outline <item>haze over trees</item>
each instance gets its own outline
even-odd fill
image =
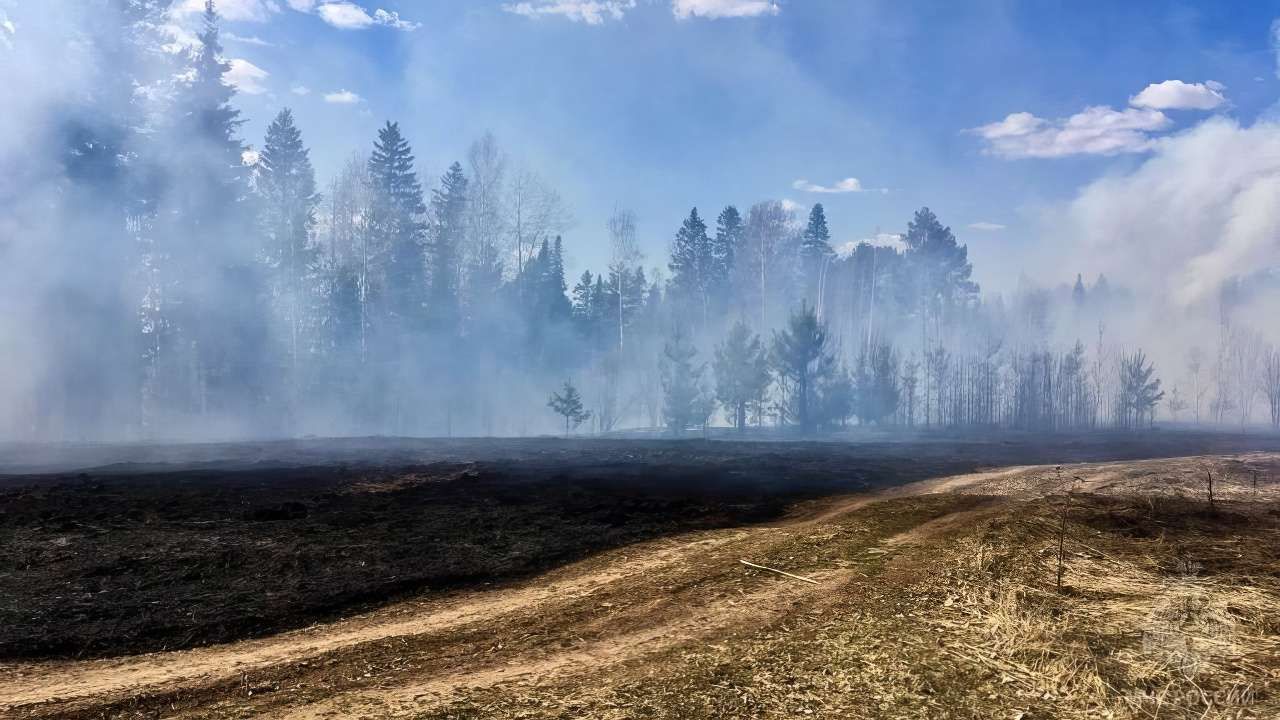
[[[1148,427],[1163,417],[1241,427],[1262,421],[1280,429],[1280,353],[1230,311],[1249,287],[1223,287],[1220,335],[1157,364],[1134,339],[1109,330],[1107,322],[1135,300],[1104,276],[1046,288],[1027,278],[1013,295],[984,295],[974,280],[967,248],[932,210],[921,207],[896,234],[850,244],[833,241],[825,206],[815,203],[802,218],[779,199],[738,205],[721,198],[690,198],[684,216],[641,218],[620,203],[604,227],[573,227],[569,207],[546,178],[519,166],[491,133],[458,145],[462,157],[437,178],[423,177],[412,147],[419,130],[388,120],[333,178],[318,179],[310,161],[307,130],[283,107],[250,153],[220,47],[217,9],[209,3],[194,51],[174,56],[158,52],[165,2],[112,0],[114,29],[89,38],[88,54],[109,71],[95,93],[69,109],[49,142],[56,188],[38,227],[48,254],[47,281],[14,298],[13,311],[44,331],[25,335],[26,374],[9,383],[3,436],[56,439],[328,434],[517,435],[556,430],[560,419],[596,432],[650,427],[677,434],[706,426],[788,427],[812,434],[860,424],[880,431],[1011,428],[1040,431]],[[609,263],[567,279],[566,259],[575,243],[608,246]],[[644,257],[639,242],[642,223],[671,239],[667,257]],[[565,387],[549,415],[546,394],[568,375],[581,385]]]

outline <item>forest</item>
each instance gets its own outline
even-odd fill
[[[37,142],[47,162],[11,169],[0,255],[31,244],[41,247],[41,265],[10,264],[30,282],[1,291],[13,313],[2,329],[12,357],[0,434],[13,439],[172,439],[317,435],[484,436],[645,430],[682,436],[720,428],[784,428],[806,435],[863,426],[887,429],[1134,430],[1163,421],[1280,428],[1280,352],[1230,311],[1252,289],[1244,282],[1223,286],[1218,332],[1177,354],[1149,355],[1139,338],[1110,329],[1139,300],[1104,276],[1056,286],[1023,277],[1015,294],[984,294],[974,280],[967,248],[932,210],[921,207],[900,231],[857,242],[833,241],[822,203],[801,214],[779,199],[744,204],[691,198],[687,216],[643,219],[671,230],[667,257],[643,256],[637,215],[620,203],[605,227],[576,227],[571,208],[546,178],[517,164],[492,134],[481,134],[438,179],[421,177],[412,148],[414,129],[388,120],[332,179],[317,179],[304,134],[288,108],[281,108],[258,144],[244,139],[211,2],[193,53],[165,52],[156,30],[166,2],[113,3],[110,30],[85,37],[80,49],[101,69],[92,93],[57,109]],[[609,243],[608,266],[565,277],[572,242]]]

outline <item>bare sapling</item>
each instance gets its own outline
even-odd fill
[[[1070,490],[1063,500],[1060,509],[1058,536],[1056,583],[1056,588],[1060,593],[1065,570],[1065,554],[1066,512]],[[1062,470],[1061,466],[1056,466],[1055,473],[1058,488],[1062,489],[1063,485],[1061,480]]]

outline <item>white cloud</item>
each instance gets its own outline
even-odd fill
[[[985,152],[1007,158],[1053,158],[1081,154],[1108,155],[1151,151],[1157,141],[1151,134],[1169,129],[1173,122],[1160,110],[1173,109],[1209,110],[1226,103],[1223,84],[1214,81],[1187,83],[1176,79],[1149,85],[1128,101],[1132,107],[1119,110],[1106,106],[1091,106],[1065,119],[1045,119],[1028,112],[1012,112],[1002,120],[965,131],[979,135],[988,143]],[[1280,32],[1280,26],[1273,25],[1273,33]]]
[[[296,95],[300,96],[304,96],[308,95],[312,91],[308,87],[301,85],[295,85],[290,88],[290,92]]]
[[[266,47],[274,47],[274,43],[262,39],[256,36],[242,36],[228,32],[221,33],[221,38],[228,41],[251,45]]]
[[[771,0],[672,0],[672,10],[675,17],[681,19],[700,17],[712,19],[722,18],[753,17],[763,15],[774,15],[780,11],[779,5]]]
[[[790,213],[799,214],[808,209],[808,206],[799,203],[793,200],[784,198],[780,202],[783,210]]]
[[[17,28],[14,22],[8,18],[2,9],[0,9],[0,45],[7,47],[12,47],[12,38],[17,34]]]
[[[636,0],[532,0],[522,2],[503,4],[503,9],[508,12],[532,18],[547,16],[559,16],[574,22],[580,22],[592,25],[601,25],[606,19],[621,20],[625,12],[636,7]]]
[[[1261,123],[1245,128],[1226,118],[1211,118],[1188,131],[1161,141],[1151,157],[1130,173],[1105,177],[1087,185],[1067,208],[1063,218],[1052,218],[1049,225],[1061,233],[1062,243],[1049,243],[1069,256],[1049,259],[1061,267],[1068,257],[1088,273],[1105,272],[1153,299],[1168,298],[1177,306],[1213,304],[1224,279],[1280,266],[1280,204],[1274,201],[1280,194],[1280,124]]]
[[[1171,125],[1170,119],[1158,110],[1139,108],[1119,110],[1104,106],[1092,106],[1068,118],[1050,121],[1025,112],[1013,113],[1002,120],[970,130],[987,141],[986,152],[1007,158],[1053,158],[1079,154],[1109,155],[1148,151],[1155,145],[1150,133],[1166,129]]]
[[[353,3],[342,0],[338,2],[329,2],[318,6],[316,10],[322,20],[334,27],[345,30],[364,29],[374,24],[374,19],[364,8]]]
[[[864,188],[859,180],[853,176],[837,181],[834,185],[826,186],[810,182],[805,179],[797,179],[792,184],[793,188],[804,192],[830,194],[871,192],[888,193],[886,188]]]
[[[344,89],[339,91],[327,93],[323,96],[326,103],[337,104],[356,104],[361,102],[362,98],[356,93]]]
[[[985,221],[980,221],[969,224],[967,227],[974,230],[991,232],[1003,230],[1007,227],[1002,224]]]
[[[174,54],[193,49],[199,45],[199,40],[195,33],[177,23],[167,23],[159,27],[161,34],[169,40],[161,46],[162,50],[168,53]]]
[[[600,25],[609,20],[621,20],[627,12],[637,7],[637,0],[523,0],[519,2],[506,3],[502,6],[505,11],[531,18],[556,16],[590,25]],[[671,12],[677,19],[704,18],[708,19],[750,17],[777,14],[781,8],[775,0],[671,0]]]
[[[880,232],[872,237],[856,240],[850,240],[834,248],[837,255],[843,258],[847,258],[855,252],[857,247],[864,244],[879,247],[892,248],[900,252],[907,250],[902,234]]]
[[[1222,92],[1225,86],[1214,81],[1203,83],[1186,83],[1180,80],[1168,80],[1163,82],[1149,85],[1129,101],[1132,106],[1159,110],[1170,109],[1190,109],[1207,110],[1215,108],[1224,103],[1226,99]]]
[[[219,16],[227,21],[267,22],[273,14],[280,12],[280,7],[275,0],[218,0],[215,7]],[[180,15],[199,14],[205,11],[205,0],[182,0],[174,8],[174,12]]]
[[[421,23],[408,21],[401,19],[398,13],[394,11],[389,11],[379,8],[373,14],[374,21],[378,24],[400,30],[408,31],[412,31],[421,27]]]
[[[300,12],[308,13],[314,12],[325,22],[333,27],[345,30],[359,30],[379,25],[405,31],[417,30],[422,24],[402,19],[398,12],[377,8],[371,13],[360,5],[348,0],[329,0],[317,4],[312,0],[289,0],[290,7]]]
[[[240,92],[250,95],[264,94],[268,89],[261,83],[269,76],[268,72],[248,61],[240,58],[234,58],[227,61],[230,67],[224,77],[226,81]]]

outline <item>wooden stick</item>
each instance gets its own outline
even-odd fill
[[[813,584],[820,584],[815,580],[809,578],[793,574],[780,570],[760,565],[744,560],[740,560],[741,563],[749,567],[769,571],[801,581]]]

